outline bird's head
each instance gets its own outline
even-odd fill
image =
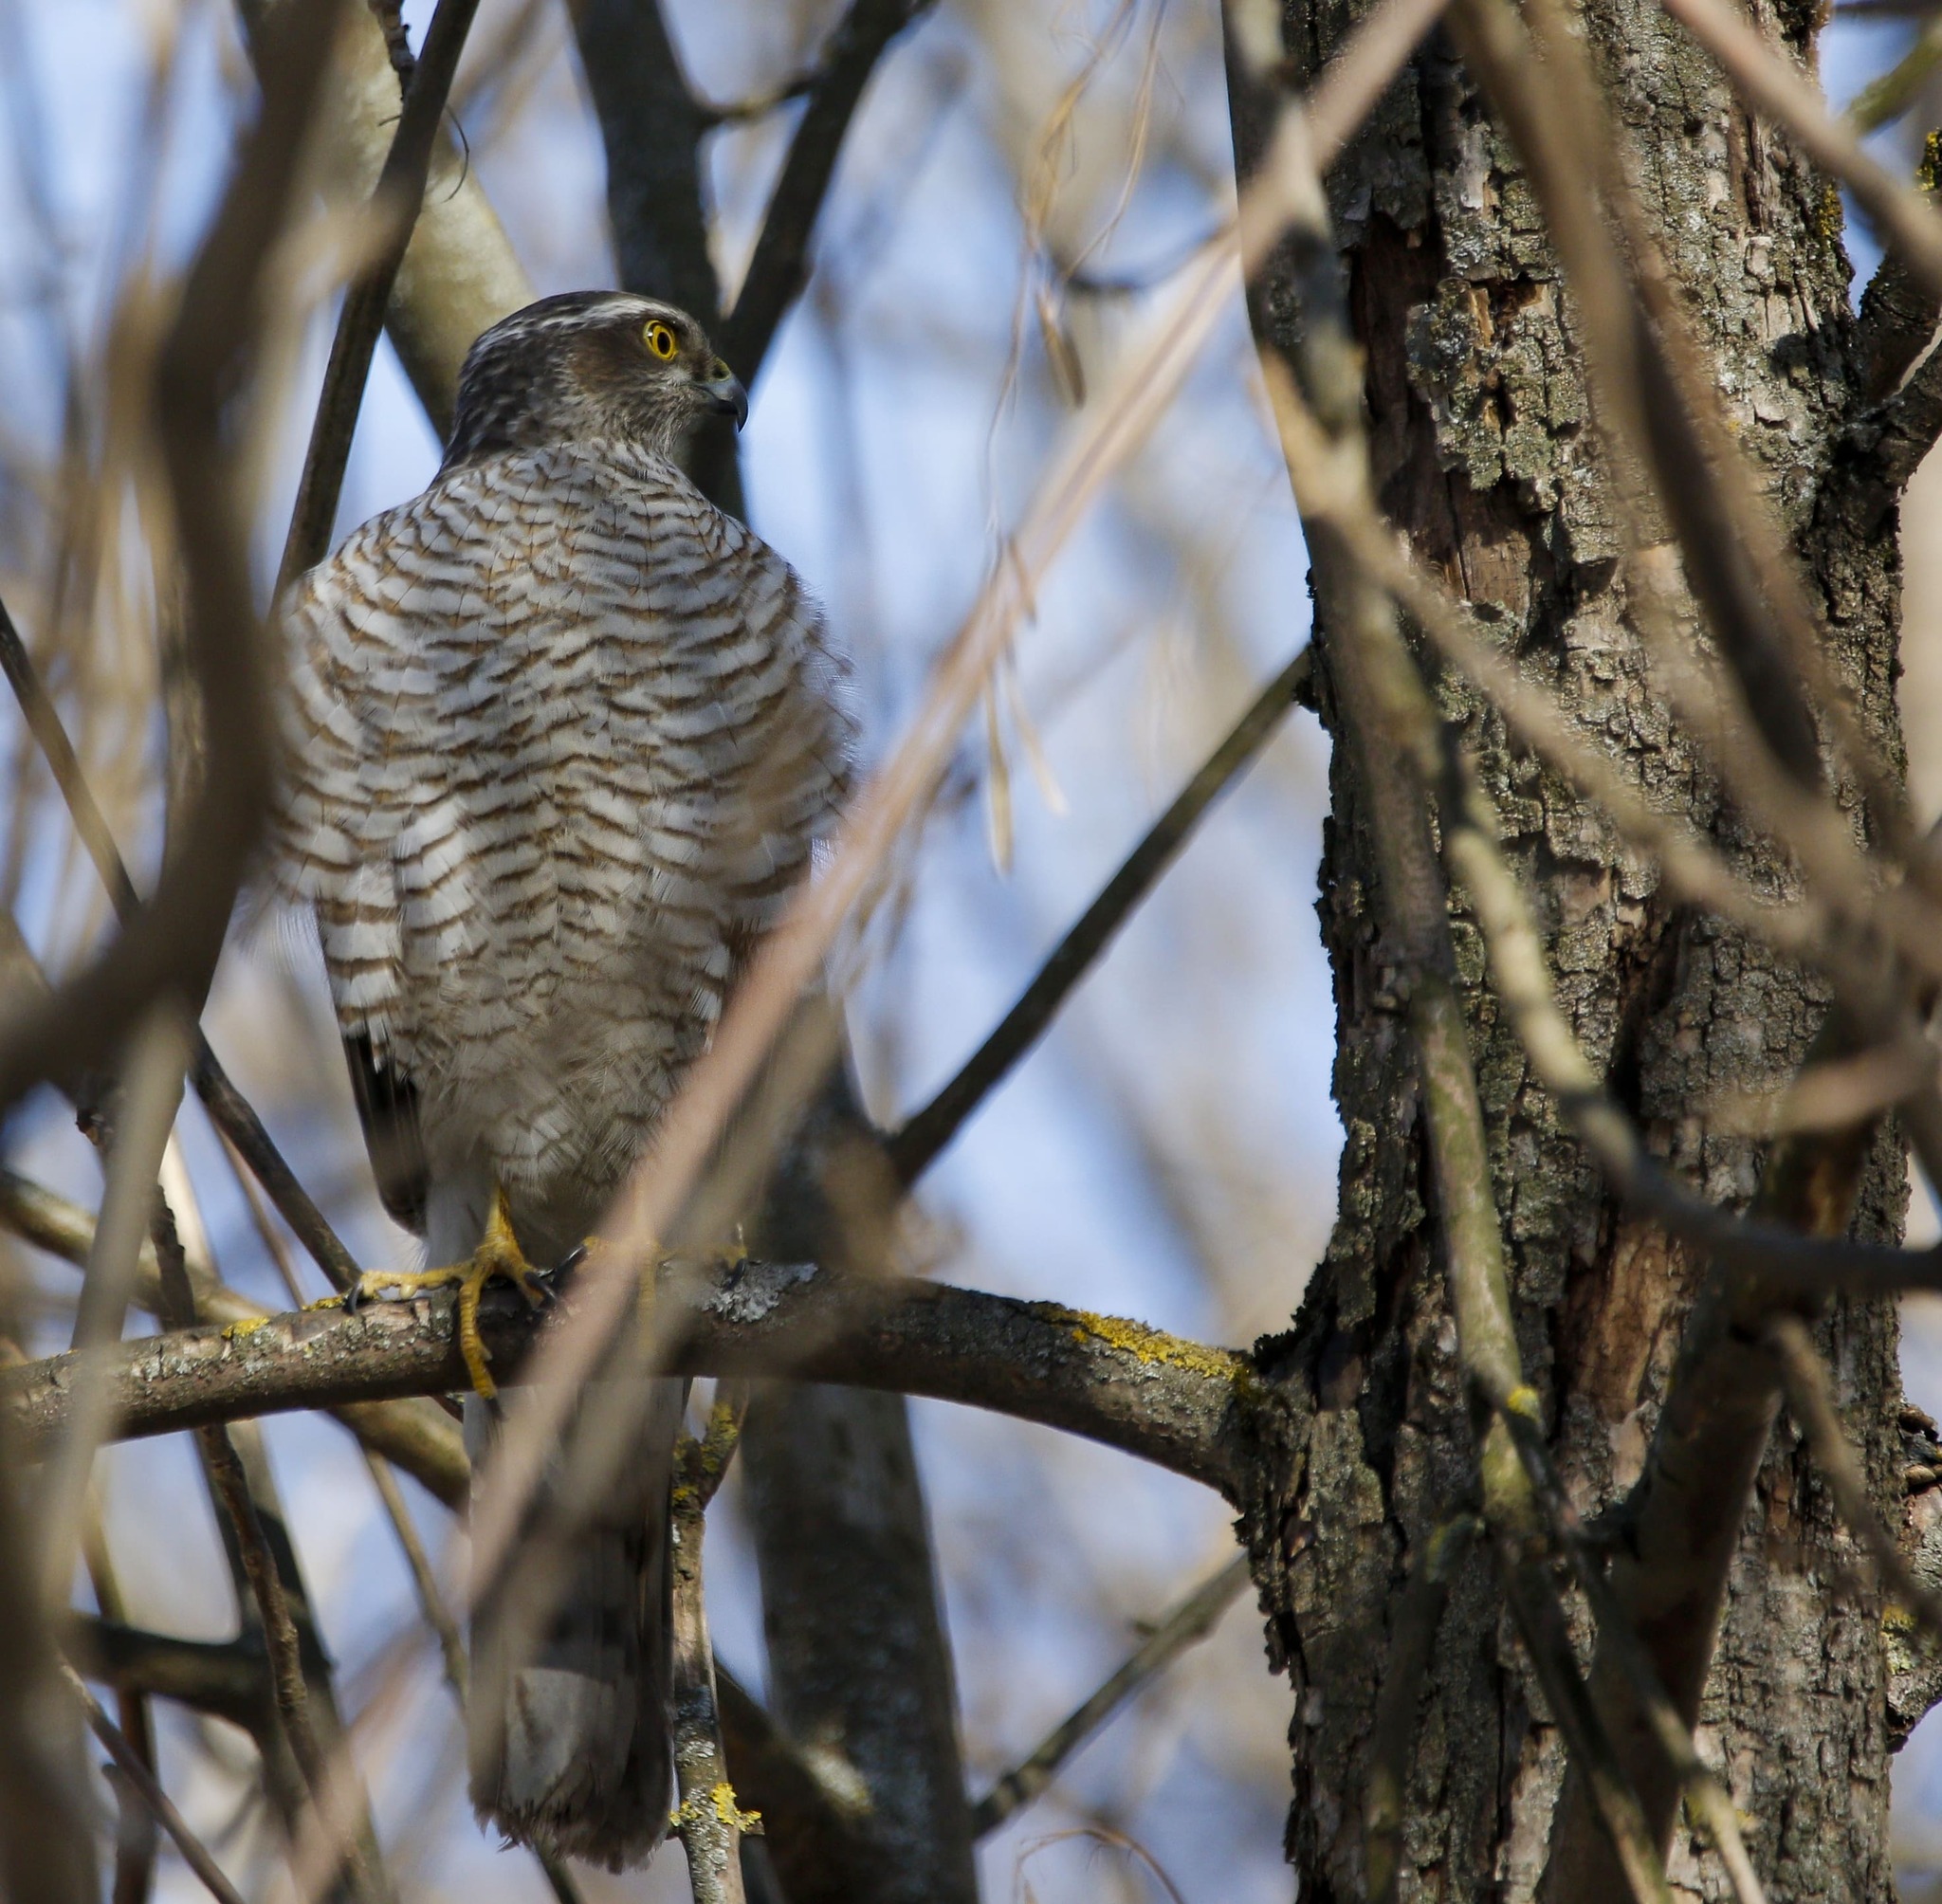
[[[665,455],[675,456],[696,424],[708,415],[732,416],[740,429],[748,410],[744,388],[715,352],[698,320],[677,307],[645,297],[614,292],[574,292],[540,300],[494,324],[475,341],[462,369],[451,439],[444,464],[449,468],[504,451],[565,442],[617,438]]]

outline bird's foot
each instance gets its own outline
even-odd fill
[[[347,1306],[391,1294],[407,1298],[435,1289],[455,1286],[458,1291],[458,1328],[460,1347],[474,1390],[486,1401],[496,1397],[497,1387],[487,1369],[489,1358],[479,1327],[479,1306],[486,1286],[495,1278],[511,1283],[535,1309],[552,1298],[545,1280],[547,1272],[528,1262],[514,1235],[503,1191],[496,1191],[484,1239],[467,1262],[413,1272],[388,1271],[367,1272],[350,1293]]]

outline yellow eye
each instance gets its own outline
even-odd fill
[[[678,346],[675,335],[669,326],[660,320],[651,320],[645,327],[644,338],[649,349],[658,359],[669,360],[675,357]]]

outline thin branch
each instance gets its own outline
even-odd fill
[[[119,1690],[131,1690],[220,1718],[260,1739],[273,1712],[265,1655],[253,1632],[248,1637],[217,1641],[188,1639],[76,1612],[63,1639],[81,1675]]]
[[[1918,1580],[1874,1506],[1860,1456],[1847,1437],[1835,1407],[1825,1365],[1805,1325],[1798,1317],[1780,1314],[1767,1323],[1766,1337],[1781,1364],[1790,1406],[1850,1531],[1868,1550],[1885,1585],[1933,1637],[1942,1637],[1942,1598]]]
[[[746,275],[723,328],[723,354],[749,387],[754,386],[779,324],[805,282],[813,235],[849,125],[870,78],[889,46],[934,0],[853,0],[824,46],[804,109],[769,202]]]
[[[696,121],[702,132],[711,131],[725,125],[741,125],[767,117],[784,105],[806,96],[814,89],[819,75],[819,68],[804,72],[773,90],[737,101],[722,102],[696,102]]]
[[[190,1080],[217,1128],[261,1186],[281,1217],[332,1284],[340,1292],[356,1285],[360,1270],[356,1260],[294,1174],[252,1108],[230,1080],[205,1039],[200,1039]]]
[[[61,1672],[80,1703],[90,1727],[126,1783],[138,1796],[177,1848],[190,1869],[219,1904],[245,1904],[240,1893],[231,1885],[211,1853],[189,1826],[137,1751],[116,1726],[71,1667],[64,1663]]]
[[[28,729],[40,750],[67,806],[77,833],[109,889],[118,915],[126,921],[140,904],[106,820],[95,799],[68,734],[5,603],[0,598],[0,668],[13,691]]]
[[[5,605],[0,599],[0,665],[67,807],[70,817],[103,883],[119,918],[126,925],[139,910],[140,898],[88,783],[66,729]],[[190,1078],[211,1118],[249,1166],[282,1216],[340,1291],[356,1282],[357,1266],[288,1166],[251,1107],[230,1080],[198,1028]]]
[[[1233,1494],[1240,1486],[1248,1439],[1291,1402],[1258,1378],[1247,1356],[1175,1338],[1137,1323],[907,1278],[853,1281],[804,1267],[746,1264],[703,1278],[674,1325],[671,1373],[770,1376],[895,1390],[987,1408],[1089,1437]],[[463,1386],[465,1364],[454,1336],[452,1298],[441,1294],[358,1309],[314,1309],[224,1328],[202,1327],[120,1344],[107,1370],[107,1386],[123,1438],[169,1434],[211,1421],[451,1390]],[[533,1381],[540,1365],[535,1342],[568,1325],[585,1299],[570,1287],[543,1315],[489,1293],[480,1322],[495,1373],[508,1385]],[[68,1419],[74,1359],[71,1354],[0,1370],[0,1401],[30,1449],[45,1450]],[[667,1268],[657,1307],[695,1285]]]
[[[1942,18],[1932,14],[1913,46],[1886,72],[1872,80],[1853,101],[1845,116],[1848,123],[1864,136],[1906,114],[1920,97],[1925,82],[1942,61]]]
[[[152,1812],[117,1780],[115,1784],[118,1816],[111,1904],[147,1904],[153,1893],[158,1840]],[[120,1621],[127,1619],[127,1603],[109,1545],[98,1490],[92,1489],[82,1534],[82,1560],[97,1603],[105,1619]],[[138,1689],[118,1690],[119,1730],[132,1751],[152,1775],[157,1767],[154,1720],[147,1695]]]
[[[388,1462],[366,1447],[361,1453],[412,1578],[423,1619],[437,1639],[448,1682],[462,1709],[467,1698],[467,1665],[464,1642],[445,1600],[435,1573]]]
[[[1209,806],[1244,770],[1273,732],[1310,678],[1311,656],[1305,647],[1261,692],[1133,851],[1045,961],[1012,1009],[953,1079],[885,1143],[899,1181],[912,1184],[950,1142],[966,1119],[1034,1044],[1137,906],[1170,865]]]
[[[449,1509],[464,1510],[469,1487],[469,1466],[459,1432],[437,1413],[432,1400],[350,1404],[332,1412],[369,1449],[402,1468]],[[78,1205],[0,1165],[0,1225],[51,1254],[76,1265],[86,1261],[95,1229],[94,1219]],[[270,1312],[216,1280],[209,1265],[192,1257],[186,1263],[200,1317],[242,1331],[264,1319]],[[152,1242],[145,1237],[137,1256],[134,1301],[152,1314],[161,1313],[160,1271]]]
[[[373,214],[385,222],[386,243],[347,290],[335,334],[277,581],[277,595],[326,555],[371,361],[425,192],[451,81],[479,0],[440,0],[408,84],[391,148],[371,200]]]
[[[199,1424],[194,1434],[204,1469],[233,1538],[231,1552],[258,1611],[274,1708],[318,1820],[335,1838],[332,1870],[342,1869],[353,1895],[371,1904],[386,1904],[389,1894],[366,1804],[348,1780],[337,1780],[313,1712],[303,1634],[298,1620],[306,1598],[285,1538],[281,1554],[273,1545],[264,1516],[277,1509],[273,1494],[261,1503],[228,1424]],[[196,1318],[193,1291],[173,1214],[158,1189],[152,1194],[151,1236],[158,1266],[163,1321],[176,1329],[193,1328]],[[321,1705],[334,1721],[327,1676],[321,1674]]]
[[[73,1334],[77,1386],[66,1432],[40,1477],[38,1504],[40,1564],[48,1606],[66,1604],[95,1453],[114,1434],[111,1368],[119,1349],[159,1167],[180,1098],[188,1038],[178,1015],[165,1005],[156,1008],[132,1049],[106,1163],[102,1214],[91,1239]]]
[[[12,1104],[33,1082],[104,1060],[156,998],[172,995],[193,1018],[214,969],[239,886],[267,808],[271,778],[268,653],[252,595],[246,502],[236,486],[237,392],[247,388],[264,312],[266,273],[297,191],[302,152],[337,16],[333,7],[304,5],[277,9],[264,35],[262,108],[237,148],[224,199],[191,268],[174,321],[156,361],[152,385],[155,434],[168,480],[181,561],[186,656],[199,691],[209,740],[206,774],[150,900],[93,961],[28,1014],[9,1013],[0,1043],[0,1106]]]
[[[980,1840],[1032,1802],[1053,1782],[1065,1763],[1124,1706],[1170,1665],[1183,1651],[1208,1635],[1249,1581],[1249,1565],[1245,1555],[1234,1558],[1162,1617],[1146,1639],[1105,1682],[1044,1737],[1023,1760],[1000,1776],[973,1808],[972,1824]]]
[[[679,1448],[670,1518],[673,1647],[672,1737],[679,1803],[672,1822],[686,1853],[695,1904],[744,1904],[740,1845],[742,1833],[760,1829],[760,1814],[742,1812],[728,1775],[706,1615],[703,1571],[706,1510],[734,1455],[747,1401],[746,1386],[737,1384],[716,1398],[703,1439],[684,1438]]]

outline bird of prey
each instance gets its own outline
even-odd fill
[[[422,495],[370,521],[293,587],[283,610],[292,647],[278,847],[281,892],[313,910],[374,1170],[387,1210],[426,1239],[427,1276],[379,1275],[383,1287],[458,1282],[474,1459],[489,1458],[492,1382],[475,1325],[483,1281],[558,1262],[592,1230],[708,1039],[738,973],[834,822],[853,754],[846,667],[805,589],[782,559],[687,480],[677,459],[700,418],[747,413],[745,394],[689,314],[632,294],[577,293],[544,299],[486,330],[467,356],[444,463]],[[474,1616],[470,1757],[474,1804],[508,1837],[618,1868],[650,1854],[669,1822],[668,1502],[682,1386],[661,1382],[623,1482],[570,1558],[559,1608],[529,1658],[498,1657],[488,1610]]]

